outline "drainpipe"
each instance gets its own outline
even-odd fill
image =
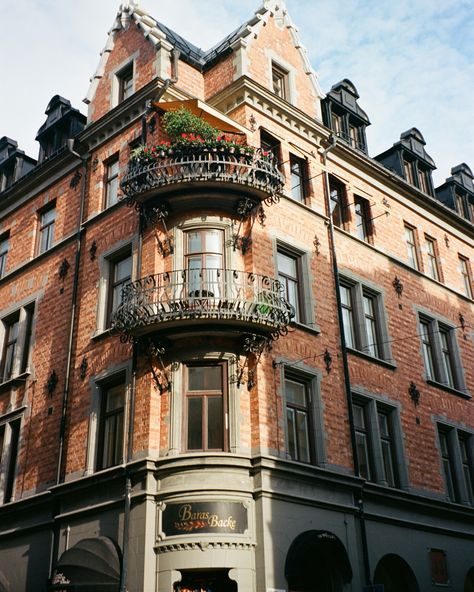
[[[354,422],[350,376],[346,343],[342,311],[342,306],[340,290],[340,280],[334,235],[334,226],[330,200],[330,192],[329,175],[327,169],[327,155],[337,144],[337,139],[335,135],[330,135],[330,145],[325,149],[318,152],[323,157],[325,189],[325,204],[329,220],[328,229],[329,243],[332,261],[340,338],[340,345],[343,368],[344,384],[347,404],[354,471],[356,477],[360,477],[360,467],[357,454],[356,437]],[[365,579],[367,585],[371,585],[371,577],[365,519],[364,515],[363,496],[363,485],[362,485],[358,507],[359,518],[360,522]]]
[[[143,113],[142,120],[141,143],[145,146],[147,138],[147,116],[155,110],[151,103],[158,102],[171,85],[176,83],[178,80],[178,62],[180,54],[180,50],[174,47],[171,51],[171,77],[166,79],[153,100],[147,100],[144,115]]]
[[[66,373],[64,390],[62,403],[59,446],[56,479],[56,484],[60,484],[63,460],[66,420],[71,376],[72,358],[72,352],[77,305],[80,261],[84,231],[83,222],[87,184],[88,164],[90,153],[80,154],[73,149],[74,145],[74,139],[67,140],[67,146],[70,152],[82,161],[81,193],[80,200],[80,206],[78,222],[78,229],[76,235],[76,249],[73,280],[72,297],[67,355]]]

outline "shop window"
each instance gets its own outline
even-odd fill
[[[440,267],[438,250],[437,241],[429,236],[425,235],[425,241],[428,264],[427,267],[427,272],[430,277],[435,280],[441,281],[441,271]]]
[[[96,457],[96,469],[99,470],[114,466],[123,462],[124,456],[124,419],[125,397],[126,387],[123,379],[116,383],[104,383],[100,389],[100,407],[98,425],[97,454]]]
[[[406,482],[406,469],[401,460],[403,456],[401,452],[400,425],[398,414],[395,408],[389,406],[384,403],[355,395],[353,405],[353,413],[356,438],[356,448],[360,475],[367,480],[397,488],[401,486],[402,480]]]
[[[306,199],[308,191],[307,190],[307,161],[290,154],[291,184],[291,197],[297,201],[304,203]]]
[[[419,328],[422,352],[425,369],[425,375],[427,380],[461,391],[465,390],[465,385],[461,362],[453,328],[443,324],[436,319],[422,314],[419,319]]]
[[[473,485],[474,463],[473,457],[474,437],[473,435],[444,424],[438,424],[438,436],[442,473],[445,486],[446,496],[449,501],[460,503],[473,504],[474,496]]]
[[[56,209],[54,204],[46,209],[39,213],[39,222],[38,245],[38,254],[43,253],[51,248],[54,242],[54,234],[56,215]]]
[[[5,382],[22,374],[28,371],[31,337],[34,313],[34,305],[33,303],[4,318],[1,323],[2,345],[0,364],[0,382]]]
[[[9,233],[0,236],[0,278],[2,278],[6,273],[7,257],[9,249]]]
[[[106,207],[113,205],[118,202],[119,176],[119,161],[118,157],[106,162],[105,169],[105,201]]]
[[[351,281],[344,278],[341,283],[340,288],[341,303],[345,341],[347,347],[363,352],[375,358],[386,360],[390,360],[390,351],[388,343],[387,325],[382,298],[381,294],[367,287],[360,283]]]
[[[412,226],[405,224],[404,227],[404,236],[407,249],[408,260],[408,264],[413,268],[417,270],[421,270],[418,243],[416,232],[416,229]]]
[[[469,259],[459,254],[459,266],[462,282],[464,294],[469,298],[473,299],[472,277],[471,268]]]
[[[348,222],[349,214],[349,210],[347,200],[347,195],[345,185],[330,175],[329,180],[330,204],[332,219],[335,226],[345,229]]]
[[[195,451],[220,451],[227,450],[228,445],[227,428],[227,369],[225,363],[211,362],[186,364],[185,369],[185,391],[186,395],[185,428],[185,434],[186,450],[190,452]]]
[[[278,96],[283,99],[287,101],[289,100],[289,72],[285,69],[276,63],[272,62],[272,84],[273,92]]]
[[[0,496],[4,503],[8,503],[14,499],[14,490],[17,462],[21,422],[21,418],[18,417],[6,422],[0,423],[0,467],[2,487],[0,491]]]
[[[372,219],[370,205],[369,201],[359,196],[354,196],[355,216],[355,226],[356,236],[361,240],[368,242],[372,242],[373,232]]]

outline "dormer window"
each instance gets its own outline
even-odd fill
[[[273,91],[276,95],[285,100],[289,101],[289,72],[276,63],[272,62],[272,85]]]
[[[418,168],[418,184],[421,191],[428,194],[431,194],[429,180],[429,172],[425,170]]]
[[[405,180],[412,185],[414,185],[413,164],[412,162],[405,160],[404,161],[404,172]]]

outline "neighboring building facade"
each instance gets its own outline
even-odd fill
[[[41,147],[38,162],[26,156],[9,137],[0,142],[0,591],[126,590],[130,592],[355,590],[422,591],[443,587],[458,592],[474,591],[474,364],[473,327],[474,191],[472,170],[464,163],[454,167],[445,184],[435,190],[430,173],[435,167],[419,130],[411,128],[385,153],[370,159],[365,130],[370,123],[353,84],[345,79],[323,95],[282,1],[267,1],[251,20],[205,54],[135,6],[121,6],[87,95],[88,121],[61,96],[52,98],[37,137]],[[162,128],[161,114],[184,105],[237,141],[224,148],[172,151]],[[132,156],[145,136],[159,154],[152,160]]]

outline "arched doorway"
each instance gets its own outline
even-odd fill
[[[83,539],[62,554],[56,565],[50,584],[50,591],[61,590],[74,590],[79,589],[83,592],[118,592],[120,587],[121,567],[120,551],[116,545],[109,537],[100,537]]]
[[[374,584],[384,584],[384,592],[419,592],[419,587],[413,571],[406,561],[396,554],[388,554],[381,558],[377,565],[374,576]]]
[[[474,567],[471,567],[471,568],[466,575],[464,585],[464,592],[474,592]]]
[[[228,573],[229,569],[216,569],[214,570],[181,570],[182,577],[181,581],[174,586],[174,592],[237,592],[237,583],[229,578]]]
[[[293,541],[288,552],[285,564],[285,575],[287,579],[289,592],[342,592],[347,584],[352,580],[352,570],[346,550],[343,544],[337,536],[327,531],[319,531],[313,530],[302,533]]]

